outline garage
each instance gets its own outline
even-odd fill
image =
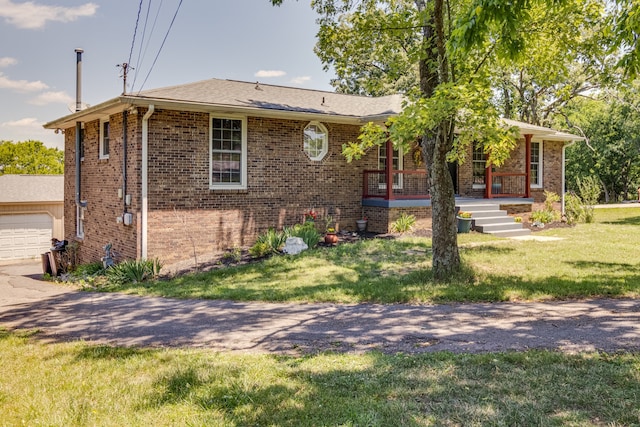
[[[37,258],[43,253],[49,251],[53,230],[53,221],[50,215],[46,214],[23,214],[19,215],[0,215],[0,260],[24,259],[29,258]]]
[[[27,259],[40,259],[40,255],[50,250],[52,238],[64,240],[64,183],[62,175],[0,175],[0,262]]]

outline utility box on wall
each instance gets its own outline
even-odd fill
[[[133,216],[132,213],[125,213],[123,217],[124,223],[124,225],[128,225],[126,226],[132,225],[133,220]]]

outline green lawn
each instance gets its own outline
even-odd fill
[[[473,233],[458,236],[466,272],[442,284],[432,281],[430,256],[431,240],[423,238],[404,238],[396,240],[373,239],[353,244],[343,244],[335,248],[320,248],[295,256],[276,256],[263,261],[243,266],[225,268],[206,273],[186,275],[169,280],[152,283],[102,287],[103,290],[182,298],[226,299],[244,301],[334,302],[339,303],[438,303],[449,302],[537,300],[594,297],[637,297],[640,293],[640,209],[633,208],[597,209],[595,224],[580,224],[575,227],[535,232],[537,236],[561,237],[560,241],[517,241]]]
[[[537,352],[473,355],[441,353],[412,356],[369,353],[364,355],[324,354],[302,357],[224,354],[201,350],[155,349],[126,349],[75,343],[43,344],[26,332],[11,333],[0,329],[0,425],[99,426],[188,426],[359,426],[506,425],[569,426],[640,425],[640,354],[598,354],[568,355],[551,352]]]

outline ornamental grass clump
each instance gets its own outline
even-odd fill
[[[403,233],[411,231],[415,225],[416,219],[414,215],[407,215],[406,213],[402,213],[396,221],[391,224],[391,232]]]
[[[155,259],[147,260],[143,259],[141,260],[126,260],[107,269],[106,274],[110,282],[118,284],[137,283],[155,279],[159,276],[162,266],[161,260]]]

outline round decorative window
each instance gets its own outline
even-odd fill
[[[303,150],[311,160],[318,161],[322,160],[328,152],[328,133],[326,128],[321,123],[315,122],[311,122],[304,128],[304,141]]]

